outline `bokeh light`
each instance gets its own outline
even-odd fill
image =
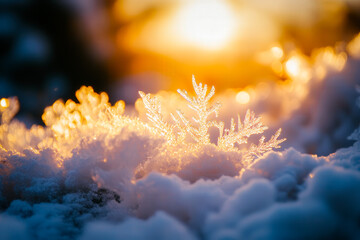
[[[4,98],[3,97],[0,101],[0,106],[3,108],[7,108],[9,106],[9,102],[8,99]]]
[[[240,104],[245,104],[249,103],[250,99],[250,95],[245,91],[240,91],[240,92],[236,94],[236,101]]]

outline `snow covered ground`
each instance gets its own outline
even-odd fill
[[[323,48],[309,57],[294,48],[278,60],[283,72],[277,78],[286,76],[287,82],[267,81],[246,90],[252,99],[247,106],[235,102],[239,89],[221,92],[205,107],[196,101],[204,97],[200,87],[197,100],[183,98],[187,93],[158,92],[159,103],[146,93],[136,101],[134,106],[126,106],[122,100],[111,106],[107,93],[95,93],[91,87],[83,87],[75,93],[78,102],[58,100],[44,110],[42,119],[45,125],[34,125],[29,129],[25,123],[14,117],[20,107],[17,97],[0,98],[0,239],[202,239],[293,240],[314,239],[360,239],[360,110],[359,106],[360,62],[360,34],[350,43],[343,43],[342,47]],[[29,60],[42,64],[49,58],[50,46],[42,35],[28,26],[26,31],[18,30],[19,26],[27,26],[11,12],[1,20],[0,33],[8,39],[16,39],[15,50],[4,57],[4,69],[11,65],[11,71],[18,73],[20,64]],[[279,17],[292,26],[303,26],[305,20],[314,25],[313,10],[324,9],[324,20],[332,22],[331,8],[322,8],[320,3],[308,0],[300,4],[290,1],[277,0],[286,7],[278,9],[264,5],[263,11]],[[102,20],[103,14],[96,5],[97,1],[63,1],[74,7],[93,34],[101,37],[102,26],[97,26],[94,15]],[[18,92],[29,101],[19,103],[32,111],[37,108],[40,102],[33,91],[29,94],[27,89],[17,89],[10,75],[9,79],[1,75],[0,83],[3,96]],[[55,76],[46,82],[45,92],[55,98],[60,95],[63,81]],[[101,43],[93,50],[104,59],[111,49],[102,41],[94,41]],[[246,5],[262,9],[264,1],[244,1]],[[288,5],[303,7],[296,15],[288,14]],[[355,8],[359,5],[357,1],[336,1]],[[256,114],[252,117],[244,117],[248,106]],[[13,1],[25,7],[28,1]],[[130,87],[135,88],[137,83],[131,80]],[[279,128],[283,129],[279,137],[276,133]],[[267,137],[259,144],[262,134]],[[260,115],[263,125],[256,121]],[[242,125],[236,120],[239,113]],[[192,109],[187,107],[189,101]]]
[[[360,142],[326,156],[304,154],[291,147],[276,152],[270,151],[245,165],[243,157],[247,150],[227,149],[210,142],[198,142],[188,136],[181,141],[188,141],[187,145],[181,142],[174,145],[152,122],[124,116],[124,103],[120,101],[111,107],[105,93],[97,94],[90,88],[83,87],[76,93],[79,103],[58,101],[45,110],[43,117],[46,127],[35,126],[28,130],[24,124],[16,120],[10,120],[17,109],[17,99],[2,100],[0,191],[0,228],[2,239],[216,239],[360,239],[360,172]],[[326,114],[330,116],[344,109],[315,106],[312,114]],[[346,88],[348,82],[337,80],[337,89]],[[349,91],[338,92],[341,99],[349,97]],[[325,106],[332,99],[322,99]],[[356,106],[356,97],[349,105]],[[311,96],[332,97],[334,95],[318,95]]]

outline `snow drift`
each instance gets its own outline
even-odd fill
[[[288,113],[290,117],[273,123],[269,132],[273,134],[278,127],[300,132],[302,137],[290,141],[297,149],[290,147],[277,152],[270,150],[279,144],[276,133],[273,138],[249,140],[250,146],[239,140],[252,134],[240,134],[250,122],[261,133],[265,130],[252,113],[236,124],[228,118],[223,125],[211,118],[199,120],[190,112],[178,113],[178,117],[158,114],[162,108],[168,113],[167,104],[157,107],[136,104],[140,118],[130,117],[124,114],[124,102],[120,101],[111,106],[105,93],[96,94],[91,87],[83,87],[75,94],[79,102],[59,100],[45,110],[43,117],[45,127],[35,125],[30,130],[21,122],[12,119],[18,108],[16,98],[1,100],[0,151],[0,228],[2,239],[229,239],[360,239],[360,144],[357,132],[351,137],[357,141],[352,146],[338,150],[327,156],[304,154],[299,151],[316,140],[332,142],[334,135],[341,139],[350,130],[346,117],[356,115],[355,80],[336,80],[335,76],[341,79],[342,73],[329,75],[321,81],[308,82],[314,94],[302,101],[303,105]],[[244,162],[247,153],[258,149],[269,142],[274,144]],[[334,124],[333,117],[339,113],[341,117],[335,121],[337,133],[319,130],[325,125],[329,128]],[[225,115],[231,111],[226,106],[232,104],[229,95],[220,96],[223,103]],[[202,121],[209,125],[203,133],[195,124]],[[334,97],[344,100],[339,106],[330,107]],[[168,98],[183,110],[186,102]],[[323,91],[325,85],[330,91],[341,90],[333,94],[315,94]],[[299,118],[310,115],[310,124],[302,124]],[[230,139],[225,145],[221,145],[221,133]],[[200,98],[207,99],[206,94],[202,97],[203,86],[197,84]],[[143,101],[152,102],[150,95],[143,94]],[[209,127],[221,129],[215,137]],[[280,98],[286,100],[288,96],[278,96],[267,108]],[[145,121],[146,113],[156,121]],[[261,106],[261,101],[254,102],[255,109]],[[196,109],[196,98],[189,98]],[[290,139],[296,135],[287,134],[284,130],[284,135]],[[193,115],[196,121],[187,127]],[[323,143],[324,151],[332,148]],[[217,112],[212,108],[205,108],[211,113]],[[312,110],[306,108],[316,102]],[[163,121],[157,128],[157,121]],[[149,115],[149,109],[155,111]],[[351,64],[358,64],[355,59]],[[349,117],[353,121],[357,117]]]

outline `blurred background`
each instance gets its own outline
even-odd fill
[[[264,121],[273,128],[282,127],[288,140],[286,144],[308,153],[327,154],[352,143],[345,138],[359,125],[360,112],[355,103],[358,96],[356,89],[360,81],[360,35],[360,0],[354,0],[129,0],[0,0],[0,97],[18,96],[21,108],[18,118],[25,119],[29,126],[33,123],[40,123],[43,110],[57,99],[75,98],[73,93],[83,85],[93,86],[96,92],[107,91],[112,102],[122,99],[129,105],[135,104],[139,91],[155,93],[161,90],[191,89],[191,74],[195,75],[198,81],[214,85],[220,94],[219,98],[229,106],[224,109],[224,118],[232,117],[235,110],[242,113],[249,107],[259,114],[263,114]]]

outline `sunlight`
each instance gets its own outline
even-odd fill
[[[185,41],[197,47],[209,50],[214,50],[222,48],[230,41],[234,34],[236,22],[234,13],[229,5],[226,1],[216,0],[198,0],[189,2],[182,6],[175,18],[175,25],[181,38]]]

